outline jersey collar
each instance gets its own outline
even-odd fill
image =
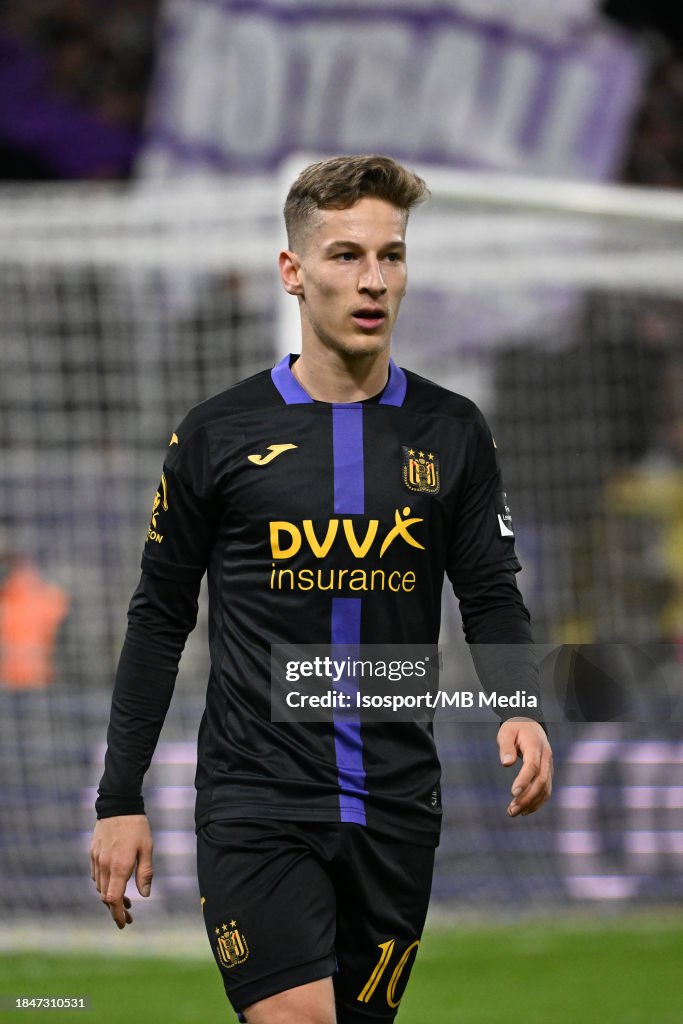
[[[292,372],[290,364],[292,356],[288,354],[272,369],[271,374],[273,383],[286,404],[310,404],[314,401],[303,388]],[[407,386],[406,373],[390,358],[389,365],[389,378],[378,404],[386,405],[401,406],[405,397]]]

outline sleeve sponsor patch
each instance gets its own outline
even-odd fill
[[[514,535],[511,512],[505,491],[498,491],[495,496],[495,505],[500,533],[502,537],[513,537]]]

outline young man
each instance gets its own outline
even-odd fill
[[[478,671],[499,690],[536,687],[527,613],[515,584],[516,561],[511,531],[501,517],[502,488],[492,437],[473,403],[396,366],[390,358],[391,335],[407,285],[405,230],[410,209],[427,195],[423,181],[387,157],[329,159],[307,168],[292,186],[285,207],[289,249],[280,253],[282,285],[299,302],[303,351],[194,408],[172,436],[155,505],[115,687],[92,851],[92,878],[119,928],[132,921],[124,888],[134,870],[139,892],[148,896],[152,877],[151,838],[140,790],[168,706],[184,641],[194,624],[201,576],[209,573],[211,673],[199,739],[197,786],[198,870],[205,925],[232,1006],[251,1024],[368,1024],[393,1020],[422,934],[440,825],[439,767],[430,726],[418,723],[368,724],[351,719],[305,724],[270,720],[270,653],[272,644],[437,643],[443,575],[448,573],[460,601],[466,637],[478,646]],[[523,757],[507,813],[513,816],[534,812],[551,793],[551,753],[542,725],[530,719],[509,718],[497,732],[501,761],[508,766]]]

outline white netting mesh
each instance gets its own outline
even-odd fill
[[[275,260],[282,235],[277,182],[241,180],[132,190],[102,186],[8,189],[0,191],[0,534],[5,567],[3,608],[20,558],[27,559],[42,578],[24,601],[47,602],[45,583],[56,585],[69,603],[52,652],[54,680],[17,678],[0,647],[0,766],[3,842],[0,852],[0,898],[9,912],[80,905],[98,912],[87,882],[86,837],[100,764],[111,681],[160,465],[171,430],[191,405],[271,363],[298,338],[290,313],[282,315]],[[398,361],[479,401],[498,437],[525,570],[521,581],[541,640],[669,640],[683,630],[681,532],[683,436],[682,199],[598,189],[568,191],[546,184],[534,190],[493,179],[426,173],[434,192],[431,204],[413,215],[409,229],[410,287],[395,340]],[[565,853],[562,802],[547,811],[538,832],[515,833],[515,863],[500,854],[501,779],[495,774],[491,729],[461,737],[456,728],[444,735],[446,825],[436,896],[470,903],[568,899],[567,877],[581,876],[580,852]],[[195,899],[191,826],[192,758],[206,675],[205,629],[201,622],[184,655],[176,700],[146,792],[160,850],[155,902],[164,909],[187,908]],[[627,897],[661,895],[665,866],[655,856],[637,887],[621,887]],[[607,848],[619,830],[618,819],[597,815],[591,827]],[[457,613],[447,599],[446,639],[458,634]],[[629,873],[627,853],[609,863],[610,876]],[[670,746],[669,779],[682,770],[678,747]],[[681,830],[673,810],[659,830]],[[44,648],[50,654],[48,611]],[[573,734],[559,729],[560,745]]]

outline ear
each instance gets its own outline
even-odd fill
[[[292,251],[286,250],[282,250],[279,255],[279,266],[281,278],[284,288],[289,294],[299,296],[303,295],[303,284],[301,278],[301,265],[298,256]]]

